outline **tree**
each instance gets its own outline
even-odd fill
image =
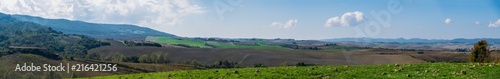
[[[487,41],[486,40],[482,40],[474,44],[474,47],[473,47],[471,52],[469,56],[469,61],[472,62],[477,62],[482,63],[489,62],[490,58],[490,54]]]
[[[149,59],[150,59],[148,55],[141,55],[138,60],[140,61],[138,62],[145,63],[150,63]]]
[[[118,52],[116,52],[113,57],[112,61],[116,62],[120,62],[124,61],[125,56]]]

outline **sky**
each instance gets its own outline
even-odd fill
[[[53,19],[62,19],[77,20],[95,23],[118,24],[131,24],[150,28],[184,37],[210,37],[233,38],[263,38],[272,39],[276,38],[291,39],[302,39],[307,40],[355,37],[380,38],[407,38],[442,39],[467,38],[500,38],[500,0],[0,0],[0,12],[8,14],[16,14],[36,16]]]

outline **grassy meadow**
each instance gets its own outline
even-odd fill
[[[219,78],[228,79],[254,79],[269,78],[274,79],[278,78],[293,79],[315,79],[319,78],[324,79],[339,79],[366,78],[375,79],[398,78],[441,78],[464,79],[471,78],[476,79],[491,79],[500,77],[499,73],[500,68],[499,64],[485,63],[487,64],[459,63],[425,63],[421,64],[401,64],[379,65],[353,66],[313,66],[299,67],[291,66],[281,67],[259,68],[248,68],[226,69],[195,70],[179,71],[164,72],[150,73],[132,74],[126,75],[119,75],[95,77],[89,79],[134,79],[140,78],[149,79],[162,79],[166,78],[183,79],[187,79],[191,78],[198,79],[221,79]],[[83,79],[87,79],[89,78],[81,78]]]

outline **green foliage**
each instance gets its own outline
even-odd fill
[[[141,55],[138,60],[139,62],[144,63],[152,62],[152,59],[151,61],[149,55]]]
[[[105,42],[101,42],[93,38],[81,35],[77,35],[82,38],[81,39],[81,40],[76,43],[83,46],[87,49],[89,49],[98,48],[96,47],[111,45],[110,43]]]
[[[257,63],[253,65],[255,66],[253,67],[268,67],[266,66],[262,63]]]
[[[63,55],[66,57],[64,58],[82,57],[86,56],[87,50],[105,45],[109,45],[109,43],[100,42],[92,38],[81,35],[74,35],[82,38],[77,43],[69,43],[62,38],[69,36],[63,34],[60,32],[52,30],[52,28],[48,27],[35,23],[23,21],[20,21],[16,19],[11,17],[10,15],[0,14],[0,56],[3,55],[15,53],[29,53],[41,55],[53,59],[60,59],[59,55]],[[33,49],[20,48],[14,49],[9,49],[10,46],[29,47],[34,47],[42,49],[37,49],[33,50]]]
[[[215,63],[206,67],[208,68],[238,68],[239,67],[236,62],[230,62],[226,60],[224,61],[219,61],[213,62]]]
[[[95,53],[91,53],[87,54],[88,55],[84,57],[87,59],[100,60],[100,55],[99,54],[94,52]]]
[[[420,51],[421,52],[417,52],[417,54],[424,54],[424,52]]]
[[[490,60],[490,52],[488,44],[486,40],[482,40],[474,44],[474,47],[473,47],[471,52],[469,56],[469,61],[472,62],[477,62],[482,63],[489,62]]]
[[[118,52],[117,52],[113,55],[112,60],[112,61],[117,62],[123,62],[125,58],[126,57],[122,54]]]
[[[64,50],[66,57],[77,57],[86,56],[86,51],[87,53],[86,49],[87,50],[84,46],[76,44],[68,44],[70,45],[66,45],[64,48]]]
[[[135,56],[130,56],[132,57],[124,57],[126,58],[122,61],[127,62],[139,63],[139,57]]]
[[[128,46],[151,46],[158,47],[162,47],[162,45],[158,43],[150,42],[141,42],[127,41],[123,41],[124,44]]]
[[[314,64],[307,64],[303,62],[298,62],[300,63],[295,64],[295,66],[314,66]]]
[[[154,53],[147,55],[141,55],[138,59],[139,62],[144,63],[170,63],[169,59],[168,58],[168,53],[154,52],[156,53]]]

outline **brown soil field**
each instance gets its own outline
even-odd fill
[[[139,56],[144,54],[148,54],[156,52],[168,53],[168,58],[174,63],[180,63],[186,61],[195,61],[201,64],[207,65],[212,64],[216,61],[222,61],[227,60],[231,62],[238,62],[239,65],[248,66],[252,66],[255,64],[263,64],[267,66],[279,66],[280,64],[285,62],[291,65],[295,64],[299,62],[304,62],[308,64],[325,65],[362,65],[385,64],[394,64],[398,63],[402,64],[411,63],[437,62],[446,61],[466,61],[466,54],[447,52],[425,52],[425,54],[417,54],[417,52],[409,51],[390,50],[378,49],[363,49],[347,51],[329,50],[304,50],[284,49],[280,50],[264,49],[221,49],[199,48],[175,48],[153,47],[140,46],[136,47],[116,46],[105,46],[88,51],[107,56],[112,55],[117,52],[124,54],[126,56]]]

